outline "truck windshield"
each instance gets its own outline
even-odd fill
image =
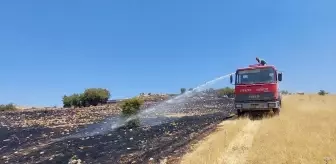
[[[241,70],[236,73],[236,84],[246,84],[263,83],[270,83],[275,82],[275,73],[274,69],[270,68],[256,68],[258,69],[245,70]]]

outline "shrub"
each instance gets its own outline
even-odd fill
[[[327,94],[328,94],[325,90],[321,90],[317,93],[322,96],[323,96]]]
[[[180,89],[181,93],[182,94],[186,92],[186,88],[182,88]]]
[[[208,93],[215,93],[215,89],[214,88],[210,88],[208,89],[207,89],[203,92]]]
[[[17,110],[16,106],[12,103],[11,103],[4,105],[5,104],[1,104],[0,107],[0,111],[15,110]]]
[[[123,116],[127,118],[128,117],[135,115],[140,111],[140,108],[144,101],[143,99],[137,98],[133,98],[131,99],[125,100],[121,105],[122,112]],[[134,116],[136,117],[126,123],[126,127],[129,128],[134,128],[139,126],[140,125],[140,121],[138,117]]]
[[[125,125],[126,128],[131,129],[129,128],[134,128],[139,127],[141,123],[140,124],[140,119],[138,118],[134,118],[136,119],[133,119],[127,122]]]
[[[218,93],[219,96],[224,96],[225,95],[229,97],[232,97],[234,94],[234,89],[229,87],[224,88],[220,89],[219,89],[217,93]]]
[[[282,90],[281,93],[282,94],[286,95],[290,93],[286,90]]]
[[[137,114],[139,112],[140,108],[144,101],[141,99],[137,98],[134,98],[126,100],[121,104],[122,114],[125,116],[129,116]]]

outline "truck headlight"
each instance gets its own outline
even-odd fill
[[[274,103],[268,103],[268,107],[273,108],[277,105]]]
[[[242,106],[242,104],[236,104],[235,107],[237,108],[241,108]]]

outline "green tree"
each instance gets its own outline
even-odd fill
[[[73,94],[69,96],[64,95],[63,98],[63,107],[79,107],[81,106],[80,99],[80,95],[78,94]]]
[[[328,94],[325,90],[321,90],[317,93],[322,96],[323,96],[327,94]]]
[[[224,96],[225,95],[229,97],[232,97],[234,94],[234,88],[226,87],[225,88],[219,89],[217,93],[218,93],[219,96]]]
[[[11,103],[4,105],[5,104],[1,104],[0,107],[0,111],[15,110],[17,110],[16,106],[12,103]]]
[[[64,95],[62,99],[63,103],[63,107],[84,107],[92,105],[95,106],[99,104],[106,104],[108,100],[110,97],[110,93],[107,89],[99,88],[89,88],[84,91],[84,93],[79,93],[81,94],[75,93],[69,96],[65,95]]]
[[[182,94],[186,92],[186,88],[182,88],[180,89],[181,93]]]
[[[62,99],[63,103],[63,107],[66,108],[72,107],[71,106],[71,102],[72,104],[71,99],[71,97],[64,95]]]
[[[192,91],[193,89],[194,88],[189,88],[189,91]]]
[[[71,106],[76,107],[81,107],[81,99],[80,94],[75,94],[77,93],[73,94],[69,97],[71,97]]]
[[[87,104],[95,106],[99,104],[99,103],[103,104],[107,103],[107,102],[110,97],[110,93],[107,89],[99,88],[90,88],[85,90],[83,95],[85,100]]]
[[[84,93],[80,93],[82,94],[79,94],[79,97],[80,103],[79,103],[81,107],[85,107],[89,106],[88,101],[87,101],[85,96]]]

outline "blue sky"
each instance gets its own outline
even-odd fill
[[[120,98],[137,95],[141,92],[178,92],[181,87],[194,87],[216,77],[230,73],[236,69],[255,62],[255,56],[263,57],[269,64],[273,64],[285,73],[281,88],[296,91],[316,92],[321,88],[335,93],[334,82],[336,78],[333,65],[336,60],[336,18],[335,1],[295,0],[271,1],[267,0],[245,1],[238,0],[224,1],[173,0],[165,1],[150,0],[136,1],[100,1],[74,0],[40,1],[0,1],[0,50],[1,60],[0,103],[13,102],[20,105],[60,105],[62,95],[80,92],[89,87],[101,87],[110,89],[113,98]],[[229,85],[228,80],[218,83],[224,87]]]

